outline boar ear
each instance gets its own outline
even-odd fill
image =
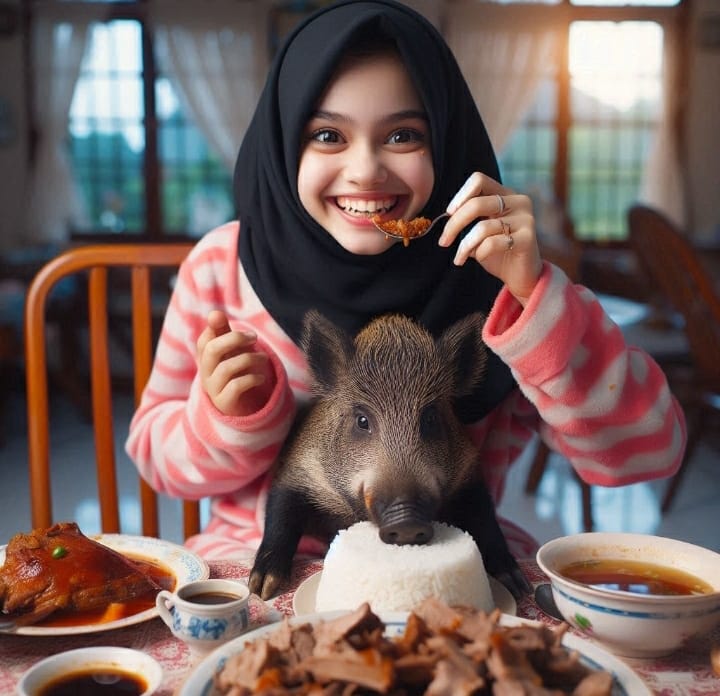
[[[316,310],[311,310],[304,316],[301,342],[313,380],[313,391],[320,396],[333,390],[339,381],[341,375],[346,373],[348,361],[353,349],[352,339],[342,330]]]
[[[482,328],[486,317],[480,313],[474,313],[463,318],[448,328],[437,341],[438,348],[441,354],[448,362],[452,370],[455,392],[456,396],[462,396],[471,393],[473,388],[482,376],[486,368],[487,358],[487,349],[482,338]]]

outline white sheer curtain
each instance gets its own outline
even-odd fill
[[[107,9],[94,6],[80,6],[69,3],[65,5],[38,4],[33,19],[31,43],[33,82],[33,118],[37,131],[36,149],[29,184],[29,195],[24,240],[30,243],[62,243],[68,239],[70,227],[83,222],[85,215],[83,202],[73,178],[65,148],[67,139],[70,108],[88,38],[88,30],[93,21],[100,19]]]
[[[680,38],[676,32],[670,31],[666,28],[664,36],[663,79],[663,100],[661,117],[644,167],[639,197],[642,202],[662,211],[681,228],[687,228],[689,221],[686,206],[686,164],[681,160],[680,131],[682,126],[680,122],[681,108],[686,101],[685,86],[680,76],[679,65]]]
[[[155,43],[160,69],[167,75],[188,111],[215,151],[232,172],[239,145],[254,111],[267,70],[268,4],[265,0],[240,1],[236,0],[156,0],[151,7],[151,21],[155,34]]]
[[[496,151],[501,151],[533,102],[542,77],[549,74],[556,63],[558,47],[562,45],[556,28],[550,24],[541,8],[521,8],[473,0],[460,0],[448,4],[444,33],[468,82]]]

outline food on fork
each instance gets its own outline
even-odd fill
[[[379,215],[374,215],[371,219],[375,225],[384,231],[389,235],[402,238],[405,248],[409,245],[411,239],[423,235],[427,230],[432,222],[429,218],[423,217],[419,217],[409,220],[397,219],[382,221]]]
[[[16,534],[7,545],[4,565],[0,569],[0,618],[14,621],[18,625],[34,624],[59,611],[84,611],[102,609],[113,603],[124,602],[149,593],[157,593],[161,588],[154,579],[137,564],[119,553],[85,536],[74,522],[63,522],[46,529],[36,529],[28,534]]]
[[[286,618],[277,630],[246,644],[242,651],[229,657],[213,678],[218,693],[245,696],[262,693],[383,694],[583,694],[587,696],[610,696],[613,679],[610,673],[591,669],[581,662],[578,654],[564,648],[560,643],[568,624],[552,629],[544,625],[500,626],[500,611],[490,613],[447,605],[436,598],[428,598],[409,614],[403,636],[391,638],[385,635],[382,620],[364,604],[351,613],[314,625],[307,623],[291,625]]]
[[[456,527],[433,521],[433,537],[427,544],[419,545],[410,544],[401,546],[386,543],[381,540],[376,526],[367,520],[340,531],[333,540],[326,555],[317,591],[315,611],[328,611],[355,608],[367,601],[374,612],[393,611],[409,611],[426,597],[434,596],[451,605],[464,605],[491,612],[495,605],[482,556],[473,538],[466,532]]]

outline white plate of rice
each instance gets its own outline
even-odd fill
[[[292,604],[294,615],[316,614],[315,601],[322,571],[318,571],[300,584],[293,597]],[[515,599],[506,587],[493,578],[488,577],[490,587],[495,606],[504,614],[517,615],[517,607]]]

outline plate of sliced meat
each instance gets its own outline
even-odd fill
[[[120,628],[156,617],[155,596],[160,589],[172,589],[180,584],[209,577],[209,567],[203,559],[179,545],[156,538],[118,534],[84,535],[74,522],[66,522],[25,534],[17,534],[0,552],[0,631],[20,634],[49,636],[96,632]]]
[[[199,696],[248,695],[261,692],[317,693],[525,693],[522,685],[548,688],[547,693],[580,693],[598,696],[651,696],[651,692],[639,676],[617,657],[567,632],[568,625],[553,627],[502,614],[498,609],[489,613],[467,608],[450,607],[432,596],[407,613],[374,614],[366,603],[352,612],[336,612],[292,617],[241,636],[214,651],[197,666],[179,690],[178,696]]]

